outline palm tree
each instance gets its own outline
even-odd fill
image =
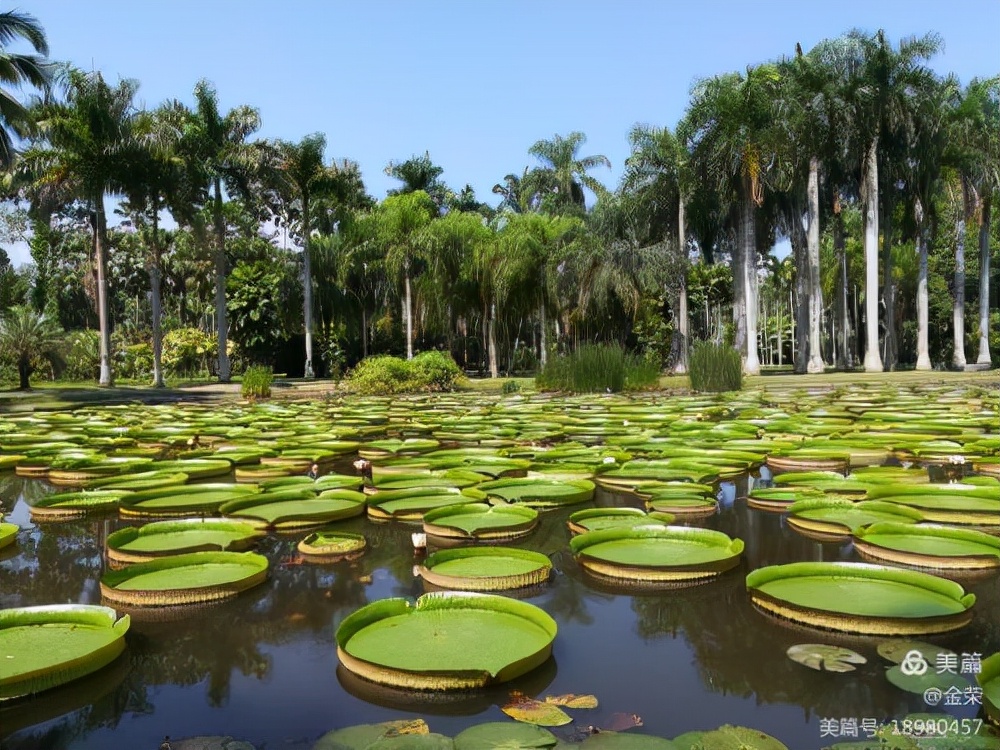
[[[598,166],[612,167],[610,161],[604,155],[579,156],[578,151],[586,141],[586,136],[581,132],[572,132],[565,138],[557,134],[550,140],[539,140],[529,149],[529,153],[538,158],[542,165],[528,173],[520,184],[522,194],[533,206],[556,213],[567,211],[581,212],[585,205],[584,186],[599,196],[607,193],[607,189],[587,172]]]
[[[864,207],[866,338],[865,369],[869,372],[882,372],[883,364],[879,351],[878,328],[878,242],[882,225],[884,290],[887,367],[895,366],[896,339],[895,328],[895,298],[891,264],[891,196],[880,196],[881,183],[891,182],[888,171],[891,164],[901,164],[906,158],[889,159],[890,150],[898,145],[910,121],[915,93],[928,88],[935,76],[922,62],[935,54],[941,47],[940,37],[934,34],[900,40],[897,50],[887,40],[883,30],[872,36],[856,30],[848,34],[858,55],[850,65],[847,101],[854,123],[857,152],[861,154],[861,196]]]
[[[54,358],[63,333],[54,323],[43,314],[36,313],[31,307],[18,305],[10,308],[0,317],[0,353],[15,361],[19,376],[19,389],[28,390],[30,386],[29,379],[34,369],[35,362],[40,358]]]
[[[403,287],[404,311],[406,334],[407,359],[413,359],[413,307],[412,280],[415,272],[419,272],[417,264],[421,259],[421,249],[424,243],[421,233],[437,214],[437,205],[425,191],[418,191],[387,197],[374,212],[377,242],[384,251],[386,266],[390,274],[401,282]]]
[[[44,30],[33,16],[15,11],[0,12],[0,83],[9,87],[20,88],[26,84],[45,91],[50,86],[52,69],[44,60],[49,52]],[[10,169],[15,152],[11,134],[22,138],[28,135],[32,119],[27,109],[11,94],[6,91],[0,91],[0,169]],[[9,53],[6,48],[18,38],[28,42],[38,55]]]
[[[110,357],[110,327],[106,270],[107,222],[104,201],[106,195],[123,193],[131,165],[138,156],[133,130],[136,114],[133,102],[139,83],[125,79],[113,88],[105,82],[101,74],[71,71],[68,76],[68,91],[66,102],[42,105],[39,109],[37,127],[44,142],[25,153],[24,170],[31,175],[36,186],[49,186],[55,191],[70,194],[84,201],[89,207],[97,281],[97,304],[100,334],[100,386],[109,386],[113,383]]]
[[[775,150],[774,105],[780,78],[777,68],[771,64],[747,68],[746,75],[735,73],[715,77],[702,82],[695,87],[693,99],[681,128],[690,149],[695,173],[701,172],[711,179],[722,201],[733,206],[737,217],[737,236],[734,256],[734,323],[736,327],[735,347],[743,353],[745,372],[756,375],[760,368],[757,346],[757,232],[756,209],[763,203],[765,183]]]
[[[428,151],[422,156],[414,156],[401,163],[391,162],[384,169],[385,174],[402,182],[402,187],[388,190],[388,195],[393,196],[420,191],[427,193],[439,207],[444,206],[448,192],[447,186],[439,179],[444,169],[432,162]]]
[[[188,157],[200,167],[203,190],[211,192],[214,236],[215,298],[218,340],[218,376],[221,383],[231,380],[231,370],[227,347],[228,329],[226,305],[226,279],[228,272],[225,244],[226,230],[223,208],[223,184],[229,195],[238,194],[250,198],[249,179],[260,166],[260,149],[246,140],[260,127],[259,110],[248,106],[238,106],[224,115],[220,112],[217,93],[213,85],[203,79],[196,84],[194,91],[195,105],[189,125],[192,147]]]
[[[675,322],[674,339],[671,348],[675,358],[674,371],[680,374],[687,372],[687,353],[689,337],[686,278],[687,270],[685,212],[685,192],[682,186],[682,175],[687,155],[676,135],[667,128],[635,125],[629,135],[632,152],[626,162],[626,170],[622,180],[622,191],[632,195],[644,229],[640,242],[645,246],[655,246],[663,254],[673,256],[677,262],[670,264],[673,271],[667,281],[672,284],[671,297],[674,301],[673,317]]]

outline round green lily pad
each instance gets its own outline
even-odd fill
[[[648,513],[636,508],[625,507],[619,508],[594,508],[578,511],[571,514],[567,520],[567,525],[571,533],[577,534],[612,528],[623,528],[644,525],[669,525],[674,519],[673,515],[656,511]]]
[[[885,521],[891,521],[899,523],[915,523],[922,520],[922,515],[914,510],[890,503],[878,501],[862,501],[856,503],[846,499],[829,498],[801,500],[788,507],[788,524],[795,530],[806,536],[824,541],[845,541],[850,539],[852,533],[870,524]]]
[[[344,620],[337,631],[338,656],[345,668],[373,682],[407,688],[430,690],[474,689],[511,680],[539,666],[549,658],[557,629],[555,621],[538,607],[506,597],[464,592],[426,593],[414,603],[404,599],[387,599],[362,607]]]
[[[142,562],[162,556],[202,551],[241,551],[252,546],[263,533],[250,524],[224,519],[204,519],[197,518],[152,522],[138,528],[128,527],[112,533],[107,538],[107,554],[109,559],[117,563],[127,563]]]
[[[494,591],[511,589],[540,584],[548,580],[552,567],[551,560],[541,553],[514,548],[493,547],[467,547],[441,550],[429,555],[419,569],[420,576],[430,584],[443,588],[471,591]]]
[[[855,665],[867,663],[867,659],[851,649],[823,644],[799,644],[789,648],[785,653],[791,660],[817,671],[844,672],[855,671]]]
[[[623,581],[656,582],[687,581],[711,578],[739,564],[743,548],[742,540],[730,538],[722,532],[692,527],[651,525],[591,531],[574,537],[570,540],[570,548],[583,568],[591,573]]]
[[[932,662],[923,674],[907,674],[903,672],[900,664],[887,669],[886,676],[887,680],[897,687],[908,692],[922,695],[925,691],[931,688],[937,688],[943,693],[953,688],[961,690],[971,687],[969,680],[961,675],[948,672],[938,673]]]
[[[945,632],[963,627],[971,620],[975,596],[966,593],[959,584],[926,573],[861,563],[809,562],[765,567],[754,571],[747,576],[746,584],[754,604],[763,611],[800,623],[833,630],[871,634],[911,634]]]
[[[505,722],[489,722],[473,726],[461,732],[454,737],[455,750],[528,750],[554,747],[558,740],[551,732],[541,727],[529,724]]]
[[[0,610],[0,700],[29,696],[79,678],[98,670],[114,661],[126,647],[124,637],[130,623],[128,615],[119,618],[113,609],[97,606],[68,604],[30,607]]]
[[[983,708],[988,719],[994,724],[1000,726],[1000,651],[982,660],[980,672],[976,676],[977,682],[983,691]]]
[[[364,513],[365,497],[362,493],[351,490],[329,490],[317,496],[307,491],[290,490],[285,492],[263,493],[230,501],[221,506],[219,510],[224,516],[242,519],[262,528],[273,528],[282,529],[307,527],[355,517]]]
[[[915,650],[919,652],[928,663],[935,664],[939,656],[945,655],[958,658],[953,651],[929,643],[913,640],[895,639],[891,641],[886,641],[878,644],[877,651],[880,656],[893,663],[900,664],[908,653]]]
[[[165,487],[132,493],[119,504],[120,514],[124,517],[181,517],[189,515],[216,513],[222,504],[260,492],[258,487],[250,485],[206,483],[201,484]]]
[[[6,523],[0,523],[0,549],[1,549],[14,544],[19,528],[18,524]]]
[[[363,555],[367,545],[364,535],[342,532],[327,531],[323,530],[309,534],[297,545],[297,551],[308,560],[315,562],[337,562],[345,560],[353,560]]]
[[[370,519],[382,521],[387,520],[422,521],[425,513],[440,508],[460,506],[483,497],[470,490],[461,491],[456,488],[412,488],[412,489],[392,491],[380,491],[368,499],[368,515]]]
[[[100,580],[102,596],[108,602],[137,606],[164,606],[210,602],[228,598],[263,582],[267,578],[268,562],[264,556],[247,552],[197,552],[186,554],[169,556],[146,562],[129,565],[120,570],[107,572]]]
[[[493,506],[483,503],[470,503],[468,504],[450,505],[428,511],[423,515],[424,532],[431,536],[450,539],[495,540],[509,540],[527,535],[537,526],[538,512],[532,508],[514,505],[508,506]]]
[[[678,750],[678,746],[671,741],[666,739],[649,735],[634,734],[610,731],[603,731],[592,735],[579,745],[581,750]]]
[[[1000,567],[1000,538],[978,531],[933,525],[915,525],[886,522],[873,524],[855,532],[855,549],[866,559],[882,560],[925,567],[972,570],[994,569]]]
[[[498,497],[509,503],[518,503],[541,510],[590,501],[594,497],[595,485],[591,480],[551,480],[526,478],[507,478],[481,483],[476,488],[489,496]]]
[[[127,490],[115,489],[56,493],[42,498],[28,509],[33,521],[63,520],[83,517],[89,514],[112,511],[118,509],[120,500],[130,494]]]

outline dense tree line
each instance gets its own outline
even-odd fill
[[[249,105],[222,112],[213,84],[198,81],[189,103],[172,99],[151,110],[136,106],[137,84],[48,62],[44,32],[35,19],[15,12],[0,14],[0,80],[10,88],[32,87],[38,94],[23,101],[5,93],[0,111],[0,158],[8,201],[3,215],[5,240],[27,240],[33,263],[17,270],[0,254],[0,310],[7,310],[0,336],[14,341],[19,327],[55,324],[64,330],[97,329],[95,337],[69,337],[103,386],[118,372],[163,384],[165,368],[208,366],[223,382],[233,374],[233,363],[267,363],[307,377],[338,372],[372,353],[444,349],[466,368],[490,373],[535,369],[557,353],[590,341],[618,341],[682,372],[692,338],[727,340],[741,352],[746,372],[790,362],[799,373],[863,365],[866,370],[988,363],[997,350],[997,312],[990,318],[990,289],[996,290],[996,225],[992,219],[1000,184],[1000,77],[960,83],[927,67],[942,42],[933,34],[892,43],[883,33],[852,32],[781,59],[696,83],[686,112],[676,127],[637,124],[628,135],[632,151],[616,190],[598,179],[607,157],[582,155],[587,138],[580,132],[539,140],[527,150],[533,163],[496,183],[497,207],[480,202],[469,185],[454,191],[428,153],[388,164],[385,171],[400,184],[379,202],[368,194],[356,162],[325,160],[326,136],[316,132],[296,142],[257,139],[261,113]],[[18,56],[5,50],[15,38],[28,41],[36,53]],[[770,253],[777,240],[788,239],[792,255],[781,260]]]

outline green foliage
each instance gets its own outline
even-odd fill
[[[56,324],[44,315],[38,313],[28,306],[17,305],[4,312],[0,322],[0,358],[15,365],[18,371],[20,389],[28,389],[30,376],[42,363],[56,359],[63,332]]]
[[[166,333],[163,338],[162,362],[165,369],[174,375],[189,376],[209,371],[213,360],[217,354],[217,339],[197,328],[179,328]]]
[[[289,316],[289,310],[301,313],[301,305],[294,305],[291,287],[295,285],[294,273],[281,258],[278,263],[271,259],[237,264],[227,281],[227,307],[231,323],[231,336],[251,362],[266,362],[287,337],[291,323],[297,328],[301,317],[296,314]]]
[[[550,390],[581,392],[613,392],[643,390],[654,388],[658,385],[660,371],[656,361],[627,353],[620,345],[585,345],[568,355],[551,358],[536,379],[536,385],[542,390]]]
[[[730,346],[706,341],[696,341],[692,347],[689,359],[689,373],[692,389],[696,391],[714,392],[739,391],[742,387],[742,364],[740,353]]]
[[[146,342],[125,345],[116,352],[115,372],[120,378],[140,380],[152,378],[153,362],[152,344]]]
[[[65,367],[62,373],[64,377],[73,380],[97,380],[100,368],[99,349],[100,336],[96,330],[79,330],[71,333],[69,337],[63,358]]]
[[[640,304],[633,327],[633,331],[641,348],[648,358],[659,363],[660,368],[666,367],[670,359],[674,329],[661,312],[663,304],[663,299],[651,300],[647,299]]]
[[[252,401],[270,397],[273,380],[273,374],[270,367],[256,366],[252,366],[247,368],[242,378],[241,391],[241,395],[245,398]]]
[[[411,361],[387,355],[366,358],[360,363],[351,375],[349,383],[352,390],[358,393],[370,395],[425,391],[434,392],[455,390],[462,383],[462,372],[449,355],[434,350],[416,355]]]
[[[509,379],[505,379],[502,384],[501,389],[502,394],[507,395],[514,394],[520,391],[520,385],[517,380]]]

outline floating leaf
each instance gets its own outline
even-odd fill
[[[677,750],[677,746],[671,741],[656,736],[637,734],[625,734],[612,731],[602,731],[586,739],[580,746],[580,750]]]
[[[924,694],[928,689],[936,688],[943,693],[954,688],[962,690],[972,685],[964,676],[947,672],[940,674],[931,665],[924,674],[917,674],[907,675],[902,672],[901,667],[897,665],[891,668],[886,672],[886,676],[890,683],[905,691],[918,694]]]
[[[631,713],[616,712],[610,716],[606,726],[602,727],[600,731],[605,731],[620,732],[635,727],[639,727],[643,726],[643,721],[637,714]]]
[[[514,724],[506,722],[490,722],[471,727],[458,734],[454,739],[455,750],[524,750],[536,748],[549,748],[555,746],[559,740],[550,732],[538,726],[526,724]]]
[[[571,722],[571,717],[554,704],[543,702],[518,694],[512,694],[512,700],[500,708],[503,712],[515,720],[540,726],[562,726]]]
[[[357,725],[331,731],[321,737],[311,750],[364,750],[377,741],[389,736],[397,736],[404,733],[409,734],[429,734],[429,726],[421,719],[416,720],[400,720],[369,724]]]
[[[936,663],[939,655],[958,657],[953,651],[925,642],[914,640],[893,640],[879,643],[876,650],[883,658],[895,664],[900,664],[904,659],[907,653],[914,650],[919,651],[926,661],[933,667]]]
[[[414,734],[402,734],[388,735],[372,743],[366,750],[453,750],[454,746],[453,741],[450,737],[435,733],[428,733]]]
[[[772,736],[758,730],[740,726],[725,725],[715,730],[704,732],[697,750],[788,750],[787,746]]]
[[[423,734],[429,734],[429,727],[423,719],[415,719],[411,720],[398,720],[386,722],[390,727],[385,734],[386,738],[400,735]]]
[[[569,694],[554,696],[546,696],[544,699],[546,703],[578,709],[593,709],[598,707],[598,701],[595,695]]]
[[[815,670],[841,673],[855,671],[855,665],[867,663],[867,659],[853,650],[841,647],[821,644],[799,644],[789,648],[786,653],[791,660]]]

